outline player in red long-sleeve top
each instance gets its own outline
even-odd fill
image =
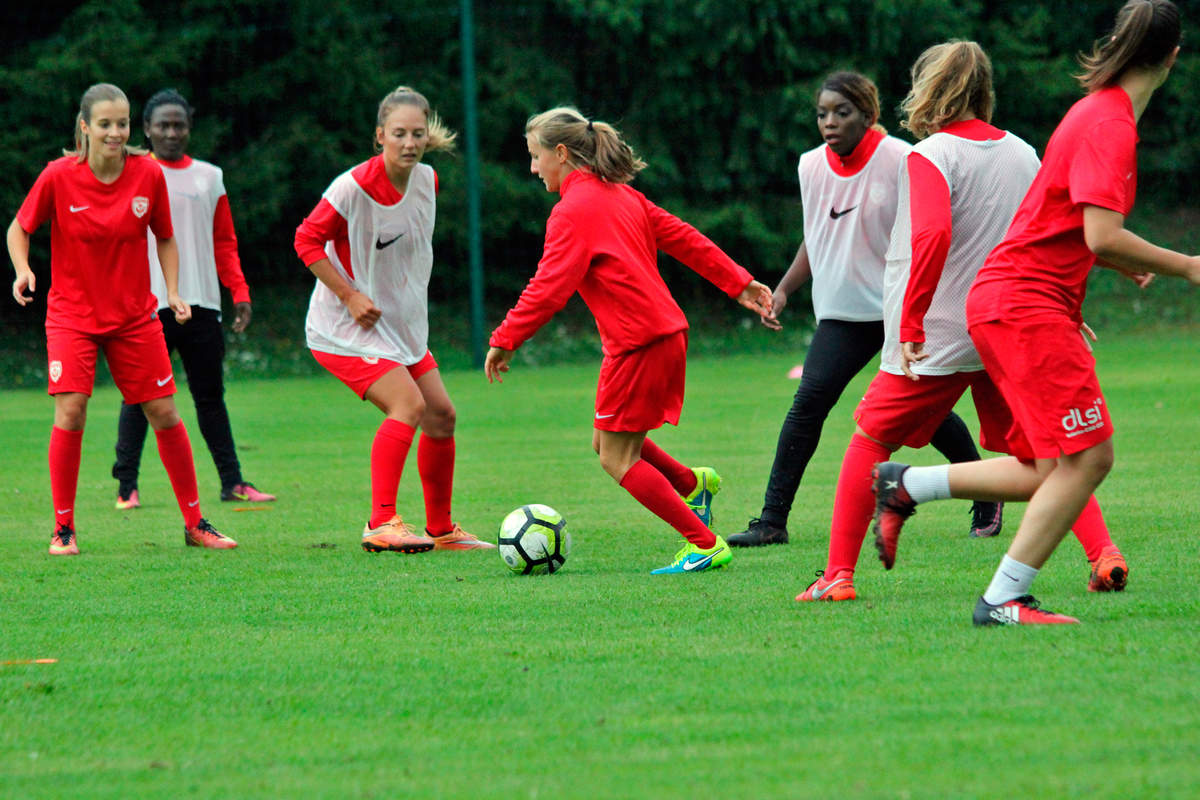
[[[167,302],[180,324],[191,318],[191,308],[178,292],[178,258],[165,179],[158,165],[127,144],[130,133],[130,105],[124,93],[112,84],[95,84],[83,94],[76,123],[75,148],[43,169],[7,231],[7,247],[16,271],[12,292],[19,305],[28,305],[37,282],[29,263],[30,235],[47,220],[51,222],[51,282],[46,315],[49,391],[55,401],[55,416],[48,450],[56,527],[49,548],[50,555],[77,555],[79,551],[74,524],[74,508],[87,403],[93,387],[97,352],[102,349],[112,375],[126,402],[140,404],[156,433],[157,446],[185,521],[185,542],[189,545],[231,550],[237,543],[216,531],[201,515],[191,444],[174,402],[175,385],[150,283],[148,231],[154,233],[165,282]]]
[[[1179,11],[1169,0],[1129,0],[1118,13],[1114,31],[1097,42],[1094,52],[1081,58],[1084,71],[1079,80],[1089,93],[1069,110],[1050,139],[1040,169],[1003,240],[988,256],[966,298],[966,320],[970,337],[1015,418],[1009,441],[1023,440],[1031,458],[1002,458],[948,467],[911,467],[894,462],[879,465],[874,487],[877,493],[877,541],[885,557],[893,557],[903,523],[919,503],[947,497],[1030,501],[1013,542],[973,612],[974,625],[1075,623],[1075,618],[1042,610],[1029,592],[1036,575],[1071,526],[1090,505],[1093,493],[1113,463],[1112,423],[1096,377],[1094,355],[1080,331],[1086,279],[1094,264],[1117,269],[1144,285],[1152,273],[1177,275],[1200,284],[1200,259],[1150,244],[1123,227],[1135,195],[1137,122],[1156,89],[1165,81],[1177,57],[1181,31]],[[1093,567],[1093,579],[1120,589],[1125,579],[1124,561],[1101,557]]]
[[[657,252],[661,249],[705,277],[742,305],[764,318],[771,310],[771,292],[694,228],[653,204],[628,184],[644,165],[611,125],[586,119],[575,108],[559,107],[532,117],[525,128],[532,173],[540,177],[548,191],[562,195],[547,223],[544,252],[536,272],[513,309],[492,335],[484,369],[489,380],[500,380],[517,349],[578,292],[596,319],[603,351],[595,408],[593,445],[606,472],[641,503],[688,540],[669,566],[652,571],[656,574],[694,572],[721,567],[732,559],[728,545],[710,530],[712,496],[719,487],[719,476],[710,468],[690,468],[681,464],[647,438],[647,432],[668,423],[677,425],[682,407],[688,323],[657,269]]]

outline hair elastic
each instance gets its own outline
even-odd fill
[[[593,123],[590,119],[587,123],[587,130],[590,132],[594,132],[594,127]]]

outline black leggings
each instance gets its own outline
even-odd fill
[[[774,461],[766,490],[761,518],[772,525],[784,528],[805,469],[816,449],[824,422],[850,381],[880,352],[884,338],[883,322],[879,321],[853,322],[826,319],[819,321],[804,362],[802,378],[780,432]],[[951,462],[979,460],[980,455],[963,420],[952,411],[935,433],[930,443]]]
[[[220,319],[216,310],[193,306],[193,318],[184,325],[177,323],[170,309],[160,310],[159,315],[162,322],[168,351],[174,350],[179,353],[187,377],[188,387],[193,398],[200,430],[214,461],[223,489],[232,488],[243,481],[224,397],[223,370],[225,343]],[[119,482],[123,497],[137,485],[141,457],[149,423],[139,405],[123,404],[119,418],[116,458],[112,473]]]

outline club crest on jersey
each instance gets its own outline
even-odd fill
[[[54,360],[49,363],[49,376],[52,382],[57,383],[60,379],[62,375],[62,362],[58,360]]]
[[[149,198],[142,196],[137,196],[132,199],[132,210],[135,216],[140,219],[145,215],[149,208]]]

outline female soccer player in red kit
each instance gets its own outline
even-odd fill
[[[55,418],[48,447],[55,526],[49,550],[51,555],[78,555],[74,508],[87,403],[93,387],[97,350],[103,350],[112,375],[126,402],[140,404],[155,432],[159,450],[185,521],[185,543],[224,550],[236,547],[235,541],[217,532],[201,515],[191,446],[173,399],[175,384],[150,284],[147,230],[155,234],[170,307],[181,324],[191,317],[190,306],[178,295],[178,254],[173,236],[167,190],[160,167],[127,144],[130,131],[130,106],[122,90],[110,84],[95,84],[82,95],[75,133],[75,149],[49,164],[39,176],[7,231],[7,244],[16,272],[12,295],[22,305],[29,303],[37,282],[28,261],[31,234],[46,221],[51,221],[51,288],[47,300],[46,327],[50,394],[55,398]]]
[[[543,256],[536,272],[513,309],[492,335],[484,369],[489,381],[502,379],[516,350],[578,292],[596,318],[604,355],[595,405],[593,446],[605,471],[641,503],[688,539],[669,566],[654,570],[654,574],[695,572],[722,567],[732,559],[728,545],[708,528],[710,495],[702,485],[705,476],[681,464],[647,438],[648,431],[679,420],[683,397],[688,323],[657,270],[657,250],[662,250],[704,276],[745,307],[764,317],[771,312],[771,292],[698,231],[650,202],[628,184],[645,165],[610,124],[587,120],[574,108],[560,107],[536,115],[525,125],[531,172],[542,180],[547,190],[562,195],[548,219]],[[698,492],[706,498],[697,510],[684,500]]]
[[[363,399],[370,401],[386,415],[374,438],[371,453],[372,509],[361,540],[365,551],[416,553],[437,549],[460,550],[495,547],[464,531],[450,516],[455,453],[455,411],[427,345],[428,325],[427,287],[433,263],[432,236],[436,212],[437,176],[431,167],[420,162],[426,151],[451,148],[454,139],[421,93],[401,85],[379,103],[374,143],[379,154],[338,176],[295,233],[295,252],[317,277],[306,320],[307,344],[317,361]],[[426,535],[417,534],[396,510],[397,492],[405,461],[419,425],[422,431],[416,453],[426,512]]]
[[[881,463],[875,471],[877,545],[884,560],[893,559],[903,523],[918,503],[946,497],[1030,500],[1016,537],[972,614],[975,625],[1075,623],[1077,619],[1043,610],[1029,592],[1034,579],[1113,464],[1112,423],[1096,378],[1094,357],[1080,333],[1086,279],[1094,263],[1116,269],[1143,283],[1148,273],[1177,275],[1200,284],[1200,259],[1152,245],[1123,227],[1135,196],[1137,123],[1155,90],[1165,81],[1178,53],[1180,22],[1178,10],[1169,0],[1131,0],[1120,9],[1112,34],[1098,41],[1091,55],[1081,57],[1084,73],[1079,77],[1088,94],[1071,108],[1050,139],[1041,167],[1002,243],[992,251],[971,288],[966,307],[969,334],[1016,419],[1015,431],[1032,450],[1034,461],[1005,458],[945,467],[910,467],[894,462]]]

